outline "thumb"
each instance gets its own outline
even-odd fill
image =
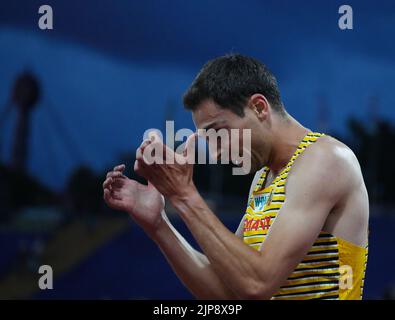
[[[148,135],[150,141],[152,142],[156,141],[154,142],[161,142],[162,140],[161,136],[160,136],[156,130],[153,130],[149,132]]]

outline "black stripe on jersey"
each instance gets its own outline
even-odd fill
[[[326,296],[317,298],[313,298],[310,300],[324,300],[335,299],[339,299],[339,295],[329,295],[331,296]]]
[[[282,175],[287,175],[289,172],[292,166],[293,162],[294,161],[290,161],[290,164],[285,167],[283,171],[282,170],[278,176],[279,177],[284,176]]]
[[[255,214],[245,213],[247,214],[252,217],[252,216],[257,217],[261,217],[267,215],[264,213],[253,213]],[[271,216],[267,216],[270,217],[272,219],[276,218],[277,217],[273,215],[269,215]],[[272,210],[274,210],[279,208],[271,208],[273,209],[269,209]]]
[[[328,250],[313,251],[307,253],[309,254],[306,255],[324,254],[333,253],[338,253],[338,249],[330,249]]]
[[[290,277],[286,280],[298,280],[306,278],[323,277],[336,277],[340,276],[340,273],[338,272],[334,272],[336,273],[326,273],[328,274],[322,273],[318,273],[307,275],[298,276],[294,277]]]
[[[284,176],[284,175],[288,175],[292,167],[293,163],[292,159],[291,161],[290,159],[289,165],[288,165],[283,169],[284,170],[279,173],[281,174],[278,174],[277,179]]]
[[[301,146],[296,149],[298,150],[303,150],[307,148],[307,146]],[[308,141],[304,141],[302,142],[308,143]]]
[[[247,243],[245,244],[252,245],[261,244],[262,243],[262,239],[261,241],[249,243]]]
[[[329,241],[327,242],[314,243],[313,246],[313,247],[317,247],[321,246],[332,245],[337,244],[337,241]]]
[[[338,260],[338,256],[334,256],[329,258],[311,259],[307,260],[303,260],[302,263],[309,264],[307,263],[324,262],[331,261],[336,262]]]
[[[310,290],[305,292],[291,293],[280,294],[274,295],[274,297],[291,296],[305,295],[317,293],[324,293],[328,292],[337,291],[339,290],[339,286],[337,285],[332,288],[317,290]]]
[[[294,270],[296,271],[311,271],[323,269],[334,269],[339,268],[339,264],[335,264],[333,265],[329,265],[317,267],[303,268],[298,268]]]
[[[266,209],[262,211],[263,213],[263,215],[271,213],[275,213],[273,212],[280,210],[280,208],[270,208]]]
[[[338,285],[339,281],[337,280],[333,280],[335,281],[320,281],[322,282],[316,281],[318,282],[305,283],[293,285],[289,285],[281,286],[280,289],[291,288],[303,287],[319,285],[327,285],[331,284]]]
[[[333,235],[328,233],[329,234],[319,234],[318,238],[333,238],[331,237],[335,238],[334,237]]]
[[[270,203],[284,203],[285,200],[271,200]],[[277,207],[276,209],[278,209]]]
[[[249,235],[244,236],[244,239],[250,239],[256,237],[261,237],[266,236],[266,234],[260,233],[259,234],[255,234]]]

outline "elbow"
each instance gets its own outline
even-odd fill
[[[271,299],[272,295],[272,294],[269,289],[268,291],[268,286],[263,282],[255,279],[251,279],[251,280],[246,282],[246,285],[243,291],[243,300],[267,300]]]

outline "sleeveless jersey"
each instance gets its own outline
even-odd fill
[[[288,278],[286,282],[272,298],[277,300],[284,299],[294,299],[298,300],[309,299],[362,299],[364,280],[367,260],[368,246],[364,248],[334,236],[327,232],[321,231],[318,237],[304,258]],[[309,146],[325,134],[309,132],[303,139],[286,166],[268,187],[264,188],[267,174],[269,168],[265,167],[254,189],[250,195],[244,219],[243,232],[243,242],[255,249],[259,250],[269,230],[286,198],[285,185],[287,177],[296,158]]]

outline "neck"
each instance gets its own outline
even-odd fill
[[[287,164],[303,138],[310,130],[303,126],[291,116],[287,114],[285,118],[278,118],[274,127],[273,125],[272,144],[271,150],[269,157],[267,164],[266,164],[272,172],[273,174],[277,175]]]

